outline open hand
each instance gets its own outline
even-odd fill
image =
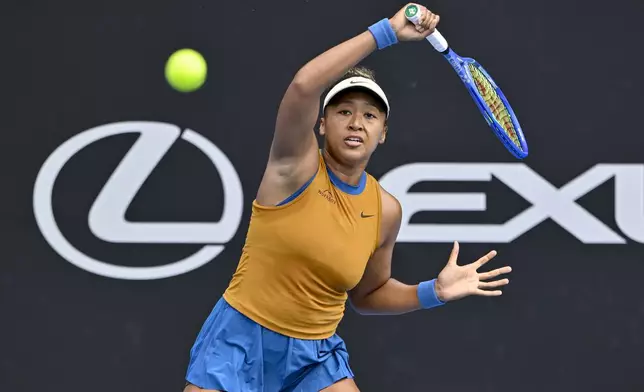
[[[492,251],[471,264],[460,266],[457,264],[457,260],[459,251],[459,243],[455,242],[450,256],[448,262],[438,276],[435,288],[438,298],[445,302],[457,300],[470,295],[489,296],[499,296],[502,294],[501,290],[488,290],[507,285],[510,280],[504,279],[486,282],[488,280],[510,272],[512,267],[507,266],[487,272],[479,273],[477,270],[497,255],[497,251]]]
[[[440,19],[440,17],[430,11],[424,6],[414,3],[409,3],[389,19],[391,25],[399,41],[418,41],[423,39],[433,33]],[[405,17],[405,10],[409,4],[414,4],[418,7],[421,17],[417,27]]]

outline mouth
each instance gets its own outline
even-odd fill
[[[364,142],[364,140],[359,136],[349,136],[344,139],[345,144],[346,144],[351,147],[357,147],[363,144]]]

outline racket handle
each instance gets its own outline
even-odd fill
[[[447,41],[436,28],[433,33],[426,38],[432,45],[437,51],[441,53],[446,51],[449,47]],[[415,25],[417,25],[421,18],[420,8],[417,5],[411,4],[405,9],[405,15],[407,19]]]

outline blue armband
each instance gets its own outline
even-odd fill
[[[385,18],[370,26],[369,29],[375,39],[379,50],[395,44],[399,42],[398,41],[396,34],[387,18]]]
[[[446,303],[439,299],[436,293],[435,288],[436,279],[431,279],[433,280],[421,282],[418,286],[417,293],[422,309],[429,309],[435,307],[444,305]]]

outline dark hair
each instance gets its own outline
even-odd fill
[[[355,66],[346,71],[345,74],[326,90],[324,96],[326,96],[333,87],[344,80],[348,79],[352,77],[363,77],[371,80],[376,83],[375,71],[366,67],[362,66]],[[380,97],[368,90],[357,87],[355,88],[347,89],[342,92],[345,93],[354,90],[362,90],[368,93],[373,96],[380,105],[380,110],[386,111],[386,105]],[[338,94],[333,97],[329,103],[329,105],[333,105],[343,94]]]
[[[359,76],[364,77],[376,82],[375,71],[365,67],[361,66],[357,66],[349,69],[338,82],[347,78]]]

